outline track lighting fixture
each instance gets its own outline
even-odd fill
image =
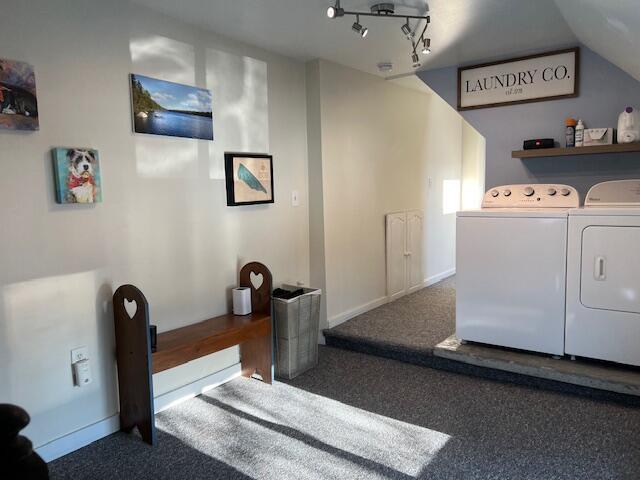
[[[356,15],[356,20],[352,26],[352,30],[359,34],[363,39],[368,33],[368,28],[362,26],[359,22],[359,15]]]
[[[431,53],[430,46],[430,38],[425,38],[427,39],[423,39],[423,46],[422,53],[426,55],[430,54]]]
[[[375,4],[370,7],[370,12],[348,11],[341,7],[340,0],[335,0],[335,4],[327,9],[327,17],[332,19],[342,17],[346,15],[354,15],[356,19],[352,26],[352,30],[359,34],[362,38],[366,37],[368,33],[368,28],[361,26],[359,16],[365,16],[383,18],[401,18],[406,21],[401,25],[401,31],[411,44],[411,58],[415,69],[420,66],[417,50],[422,42],[422,53],[426,55],[430,53],[430,39],[424,37],[430,21],[430,15],[401,15],[395,14],[395,4],[387,2]],[[425,22],[422,32],[419,36],[416,34],[421,21]],[[414,30],[411,27],[410,20],[418,20]],[[414,40],[417,36],[418,41]]]
[[[328,18],[336,18],[344,16],[345,12],[343,8],[341,8],[340,4],[340,0],[336,0],[336,2],[334,6],[330,6],[327,10],[327,14]]]

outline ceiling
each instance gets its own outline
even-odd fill
[[[640,11],[635,0],[429,0],[428,9],[432,19],[427,34],[431,39],[432,55],[421,57],[423,70],[502,57],[519,53],[573,45],[580,42],[608,58],[640,80],[640,56],[618,51],[618,46],[632,43],[640,47]],[[327,19],[326,10],[334,0],[144,0],[133,0],[137,3],[236,40],[255,45],[303,61],[321,58],[374,74],[391,77],[413,72],[409,44],[400,31],[402,19],[361,18],[361,23],[369,28],[369,34],[364,40],[351,31],[352,17]],[[397,0],[396,12],[402,14],[423,14],[427,9],[426,0]],[[368,10],[375,0],[342,0],[342,7],[348,10]],[[394,63],[393,72],[381,74],[377,69],[377,63],[389,61]]]

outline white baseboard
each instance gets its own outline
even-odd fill
[[[105,419],[49,442],[35,449],[38,454],[47,462],[52,461],[120,430],[119,413]],[[241,367],[238,363],[177,389],[158,396],[154,399],[154,408],[156,414],[189,399],[206,392],[241,375]]]
[[[116,414],[112,416],[59,438],[45,444],[34,450],[47,462],[54,460],[118,431],[120,427],[119,416],[120,415]]]
[[[388,303],[388,297],[384,296],[362,305],[349,310],[340,314],[336,315],[332,317],[328,320],[328,324],[329,328],[335,327],[359,315],[378,307]]]
[[[187,400],[195,397],[236,378],[241,375],[241,365],[238,363],[224,369],[201,379],[184,386],[158,396],[154,398],[154,410],[156,414]]]
[[[453,275],[455,275],[456,271],[455,267],[452,269],[448,270],[432,276],[425,279],[424,282],[424,286],[427,287],[439,282]]]

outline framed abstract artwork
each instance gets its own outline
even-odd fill
[[[27,63],[12,60],[0,59],[0,128],[14,130],[39,130],[39,125],[35,77],[33,67]]]
[[[273,180],[273,160],[271,155],[265,154],[239,153],[225,153],[225,169],[227,200],[227,206],[236,206],[274,203]]]
[[[96,150],[85,148],[71,148],[59,147],[52,150],[56,196],[56,202],[60,204],[89,203],[102,202],[102,192],[101,177],[98,154]]]

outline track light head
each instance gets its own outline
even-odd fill
[[[336,0],[336,2],[334,6],[330,6],[327,10],[327,17],[332,19],[334,18],[343,17],[344,15],[344,10],[340,5],[340,0]]]
[[[406,23],[401,26],[401,29],[403,33],[407,38],[407,39],[411,39],[413,36],[413,34],[410,27],[408,19],[407,19]]]
[[[413,52],[411,56],[414,68],[420,67],[419,56],[416,54],[418,53]]]
[[[430,54],[431,53],[430,46],[430,38],[427,38],[423,40],[423,46],[422,53],[426,55]]]
[[[356,19],[356,21],[354,22],[352,26],[352,30],[357,33],[363,38],[368,34],[368,28],[362,26],[359,22],[359,17],[357,14]]]

